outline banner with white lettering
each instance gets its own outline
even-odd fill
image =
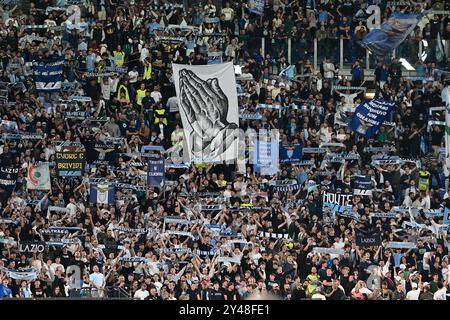
[[[116,162],[118,155],[117,150],[117,146],[113,143],[106,143],[98,142],[86,147],[87,151],[86,159],[88,163],[92,164],[105,163],[112,165]]]
[[[164,158],[159,159],[157,158],[150,158],[148,161],[147,181],[147,185],[151,187],[158,187],[158,188],[164,185],[165,166],[164,162]]]
[[[344,194],[328,192],[324,192],[322,200],[323,204],[323,220],[325,225],[333,224],[333,218],[337,211],[343,213],[347,213],[352,211],[352,201],[353,195],[349,194]]]
[[[298,190],[301,186],[302,185],[298,184],[296,180],[276,180],[271,182],[270,188],[274,191],[288,192],[289,191]]]
[[[57,57],[55,58],[51,58],[47,60],[36,60],[32,61],[34,80],[37,90],[48,91],[53,91],[61,89],[61,84],[63,77],[64,57]]]
[[[353,191],[354,195],[369,196],[373,195],[372,194],[372,183],[371,176],[367,176],[359,175],[355,177],[354,183],[354,187]]]
[[[18,243],[18,249],[20,253],[29,256],[33,255],[35,253],[42,253],[45,249],[46,245],[44,241],[22,241]]]
[[[0,187],[1,187],[9,191],[13,190],[17,182],[19,169],[17,168],[13,168],[1,166],[0,169]]]
[[[361,247],[380,246],[382,241],[381,234],[373,231],[371,232],[365,232],[361,230],[356,230],[355,233],[355,241],[357,246]]]
[[[367,138],[372,138],[376,133],[384,121],[386,117],[394,108],[396,106],[396,102],[392,101],[387,101],[383,99],[377,99],[364,102],[357,107],[353,116],[348,125],[349,128],[354,131],[365,136]]]
[[[253,158],[255,160],[254,167],[254,171],[258,172],[262,175],[276,175],[279,170],[279,137],[276,131],[271,131],[263,129],[259,131],[258,135],[255,135],[255,154]]]

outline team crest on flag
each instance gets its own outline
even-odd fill
[[[92,184],[90,188],[90,202],[96,204],[112,204],[114,203],[115,195],[115,188],[113,185],[103,184]]]
[[[280,157],[280,162],[283,163],[297,163],[301,160],[302,156],[302,152],[303,146],[302,144],[287,145],[283,145],[281,144],[279,149]]]

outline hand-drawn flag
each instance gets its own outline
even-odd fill
[[[49,169],[49,164],[29,164],[27,172],[27,189],[40,190],[51,190],[51,183]]]
[[[185,141],[184,158],[189,162],[203,162],[208,163],[230,161],[235,160],[239,154],[238,150],[239,122],[239,113],[235,73],[233,63],[228,62],[219,64],[212,64],[204,66],[172,64],[174,83],[184,131]]]

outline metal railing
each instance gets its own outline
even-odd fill
[[[99,289],[92,287],[87,287],[76,289],[69,289],[69,298],[74,299],[129,299],[129,295],[127,291],[121,287],[113,286],[107,286],[103,289]]]
[[[294,40],[288,36],[281,36],[276,38],[259,38],[260,44],[252,49],[261,49],[261,54],[264,56],[269,53],[276,62],[282,54],[289,64],[294,64],[301,60],[310,60],[313,64],[316,71],[322,62],[326,57],[330,57],[332,61],[337,62],[341,70],[350,69],[354,62],[358,59],[363,68],[367,71],[375,70],[377,60],[376,56],[358,44],[355,40],[339,38],[321,38]],[[424,46],[424,41],[409,37],[393,51],[394,58],[403,58],[413,66],[422,58],[427,54],[429,56],[435,56],[436,40],[428,40]],[[450,40],[443,40],[443,46],[447,56],[450,52]],[[416,75],[413,71],[408,73],[412,76]],[[271,72],[275,74],[277,70],[272,69]]]

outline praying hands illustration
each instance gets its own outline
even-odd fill
[[[228,149],[236,138],[236,130],[238,125],[227,121],[229,102],[227,97],[219,85],[217,77],[205,81],[196,76],[192,71],[183,68],[180,72],[180,103],[193,130],[191,135],[192,143],[192,152],[195,157],[205,159],[215,159]]]

